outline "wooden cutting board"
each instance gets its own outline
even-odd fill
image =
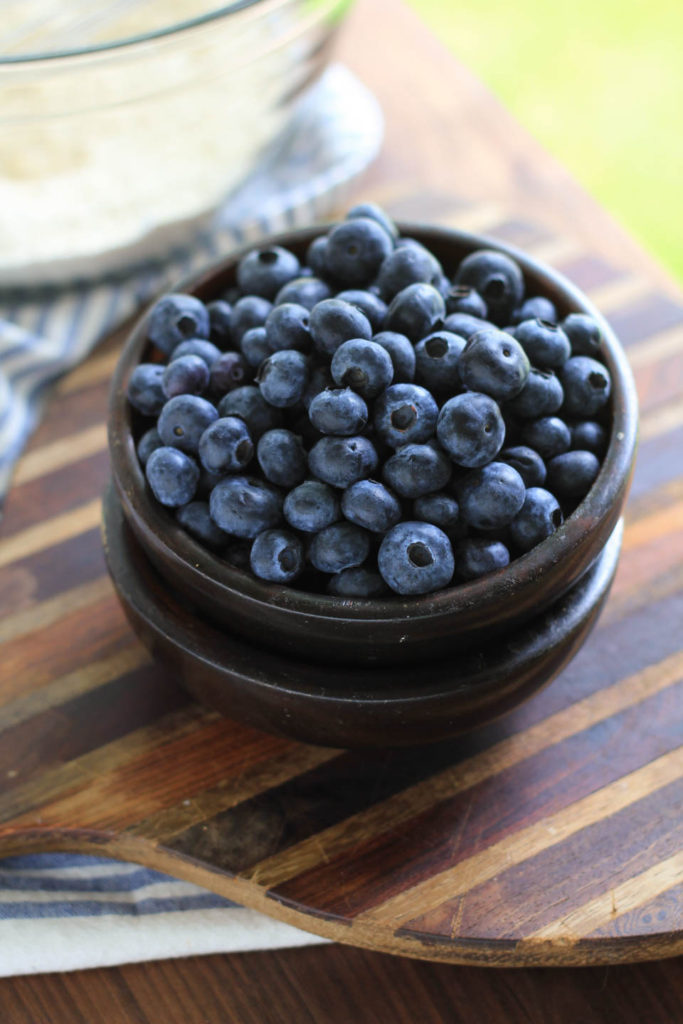
[[[401,752],[350,753],[306,746],[258,733],[196,706],[163,670],[152,665],[125,621],[105,571],[99,532],[100,497],[109,473],[104,424],[108,381],[121,339],[114,338],[60,384],[44,421],[17,471],[0,534],[0,854],[60,849],[131,859],[207,887],[275,917],[339,941],[427,959],[497,965],[593,964],[658,958],[683,951],[683,305],[649,290],[613,267],[524,221],[476,206],[450,219],[549,256],[601,305],[630,352],[642,404],[641,448],[628,514],[623,554],[611,598],[597,628],[576,659],[552,686],[503,720],[446,745]],[[419,215],[424,205],[403,202],[401,216]]]

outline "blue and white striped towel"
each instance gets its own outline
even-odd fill
[[[383,118],[375,97],[346,69],[336,64],[301,98],[286,129],[269,149],[257,171],[233,194],[217,218],[214,229],[194,237],[189,248],[171,254],[167,263],[140,266],[129,277],[82,284],[49,293],[29,295],[0,289],[0,507],[8,489],[14,464],[40,417],[43,402],[53,381],[83,360],[95,344],[160,291],[224,253],[269,234],[320,221],[342,202],[345,190],[376,156],[383,136]]]
[[[0,506],[11,479],[12,469],[36,423],[51,382],[84,359],[98,341],[163,288],[237,245],[248,244],[265,235],[322,220],[343,201],[344,191],[377,154],[384,132],[381,112],[372,94],[344,67],[333,66],[299,103],[288,129],[266,155],[260,168],[224,207],[216,230],[194,239],[191,248],[174,254],[165,265],[148,265],[123,279],[78,284],[68,289],[31,297],[0,291]],[[37,854],[0,860],[0,976],[73,969],[176,956],[300,945],[322,940],[230,902],[200,888],[141,867],[98,858],[64,854]]]
[[[197,886],[139,866],[90,856],[62,854],[37,854],[0,860],[0,976],[71,970],[172,957],[305,945],[326,941],[312,935],[235,904]]]

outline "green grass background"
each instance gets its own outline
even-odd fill
[[[683,186],[683,0],[514,0],[411,0],[412,5],[439,38],[497,94],[504,104],[640,242],[679,278],[683,279],[683,233],[681,193]]]

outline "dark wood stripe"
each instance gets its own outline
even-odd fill
[[[558,269],[578,287],[585,290],[595,289],[614,282],[625,276],[624,270],[609,263],[599,256],[588,254],[584,254],[579,257],[564,261],[560,264]]]
[[[401,934],[448,934],[457,914],[458,932],[473,938],[515,939],[532,933],[597,896],[680,850],[683,839],[683,783],[679,780],[607,819],[585,829],[556,846],[498,874],[494,880],[476,888],[401,927]],[[538,879],[541,870],[544,883],[542,892],[532,879]]]
[[[664,330],[679,324],[683,324],[683,304],[675,301],[662,293],[653,292],[620,309],[613,312],[608,317],[610,324],[623,345],[627,346],[646,339]]]
[[[0,666],[2,682],[2,700],[7,701],[41,686],[81,665],[85,668],[91,660],[100,659],[130,643],[130,628],[113,593],[112,596],[90,607],[82,608],[32,635],[28,640],[20,637],[3,645]]]
[[[106,380],[79,392],[77,402],[72,395],[54,392],[50,398],[48,407],[49,415],[41,423],[32,437],[28,451],[102,422],[106,414],[110,382]]]
[[[12,794],[37,777],[84,755],[189,704],[189,696],[174,682],[169,680],[165,671],[159,667],[144,666],[52,709],[42,712],[3,733],[0,748],[0,778],[6,780],[0,800],[0,819],[5,820],[18,809]],[[88,785],[87,775],[81,775],[80,786]]]
[[[671,356],[645,364],[635,369],[635,378],[641,409],[641,415],[654,410],[683,394],[683,350]]]
[[[447,870],[517,831],[561,810],[592,792],[597,786],[602,787],[677,747],[683,730],[683,685],[679,685],[560,743],[505,771],[503,786],[498,775],[441,802],[418,817],[334,859],[277,887],[274,896],[291,904],[312,904],[330,914],[354,917],[408,889],[421,880]],[[644,715],[653,724],[646,740],[636,748],[626,741]],[[590,757],[594,750],[600,750],[599,761]]]
[[[98,526],[60,544],[50,547],[6,567],[1,571],[0,616],[8,615],[29,608],[39,602],[51,599],[65,591],[65,584],[79,585],[90,582],[102,576],[106,572],[100,530]]]
[[[103,450],[90,457],[65,467],[61,467],[54,473],[44,475],[11,490],[4,512],[0,537],[0,541],[49,517],[60,515],[85,503],[100,495],[110,474],[108,452]]]
[[[541,224],[513,217],[499,222],[486,231],[486,234],[513,245],[523,248],[550,241],[554,236]]]
[[[679,478],[681,473],[681,453],[683,449],[683,426],[666,434],[640,444],[631,493],[632,498],[638,498]]]

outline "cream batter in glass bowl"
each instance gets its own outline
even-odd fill
[[[249,173],[261,149],[285,123],[293,100],[325,65],[327,40],[350,4],[348,0],[243,0],[217,8],[206,0],[111,0],[97,5],[91,0],[5,0],[0,35],[0,285],[50,284],[117,270],[132,261],[160,256],[208,223],[226,196]]]

